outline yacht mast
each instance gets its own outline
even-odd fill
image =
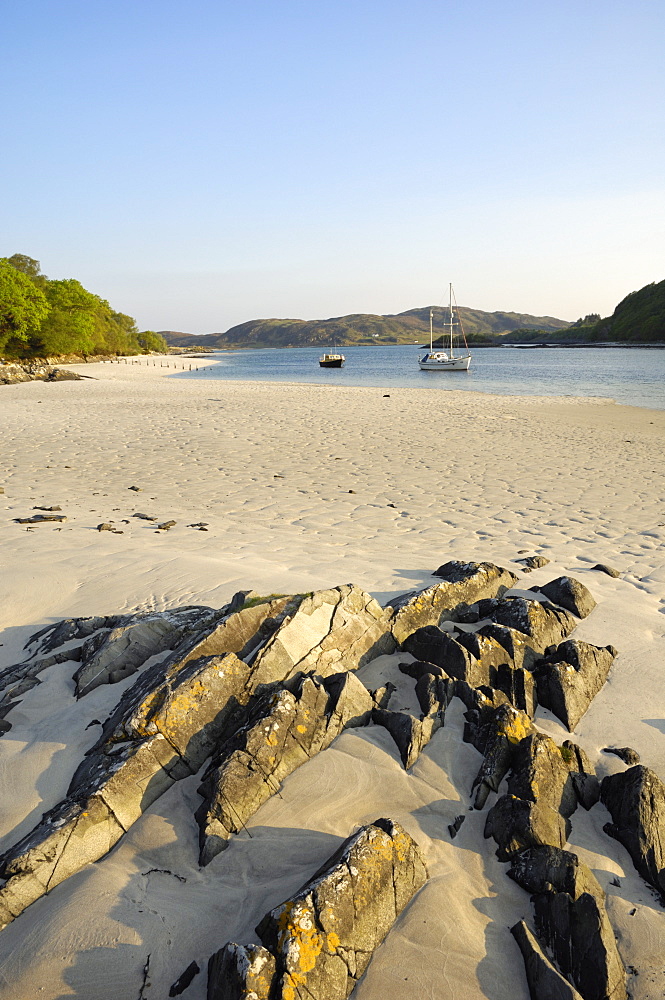
[[[433,308],[430,308],[430,353],[432,353],[433,347]]]
[[[450,296],[449,301],[449,309],[450,341],[450,356],[452,359],[453,353],[453,303],[452,282],[449,285],[449,292]]]

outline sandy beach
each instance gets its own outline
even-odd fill
[[[470,392],[219,381],[157,367],[98,363],[72,367],[91,379],[51,384],[36,382],[0,387],[3,463],[0,669],[21,661],[28,637],[60,618],[203,605],[219,608],[239,589],[290,595],[354,582],[383,603],[398,594],[433,584],[432,570],[449,559],[488,560],[522,575],[521,555],[545,555],[550,564],[521,577],[517,587],[527,589],[568,573],[588,586],[599,605],[576,629],[576,637],[620,650],[608,680],[571,737],[553,714],[539,708],[535,724],[559,742],[570,737],[584,748],[601,777],[625,767],[601,748],[630,746],[665,781],[665,519],[663,477],[665,413],[597,400],[490,396]],[[508,879],[483,834],[484,815],[471,813],[454,842],[444,831],[466,808],[481,755],[461,739],[462,705],[454,701],[443,727],[407,773],[387,732],[375,726],[343,733],[330,748],[294,773],[229,848],[202,872],[197,864],[197,777],[180,781],[150,808],[106,858],[71,877],[0,932],[0,996],[9,999],[137,1000],[148,955],[152,998],[162,998],[192,959],[203,969],[209,955],[228,940],[254,942],[256,921],[302,883],[357,826],[386,814],[406,827],[425,853],[431,878],[382,945],[353,996],[359,1000],[393,997],[528,1000],[521,956],[507,929],[529,911],[528,895]],[[98,734],[91,720],[103,720],[134,678],[98,688],[79,703],[74,699],[71,661],[52,666],[7,717],[12,727],[0,740],[0,845],[7,849],[62,798],[79,761]],[[608,910],[624,961],[640,971],[630,982],[633,1000],[657,998],[664,992],[665,913],[634,868],[627,852],[602,832],[610,814],[601,805],[573,814],[570,847],[590,866],[608,895]],[[359,671],[369,687],[395,672],[397,653]],[[26,527],[14,519],[58,505],[67,521]],[[405,677],[394,704],[413,711],[413,684]],[[204,1000],[205,970],[183,994],[187,1000]],[[600,562],[619,570],[616,580],[593,568]],[[116,532],[96,530],[106,521]]]

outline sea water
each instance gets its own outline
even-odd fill
[[[342,369],[321,369],[318,364],[321,348],[252,349],[220,352],[200,357],[199,371],[185,376],[227,380],[276,381],[354,386],[419,388],[430,387],[443,391],[458,390],[504,395],[564,396],[609,398],[626,405],[665,409],[665,348],[473,348],[471,368],[469,372],[428,372],[419,370],[418,359],[424,352],[421,347],[401,346],[343,347],[346,363]],[[206,357],[214,358],[217,364],[206,366]]]

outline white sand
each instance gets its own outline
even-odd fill
[[[449,558],[486,559],[514,569],[519,550],[548,556],[551,564],[524,577],[520,587],[535,586],[566,572],[588,584],[599,604],[575,635],[620,650],[609,680],[574,734],[603,774],[624,767],[618,759],[599,752],[604,745],[631,746],[665,779],[665,593],[663,483],[664,413],[591,400],[502,397],[439,389],[385,389],[214,381],[136,365],[95,364],[77,369],[97,381],[0,387],[3,475],[0,668],[21,660],[23,643],[36,629],[64,617],[202,603],[220,607],[237,589],[287,593],[355,582],[380,599],[432,583],[431,571]],[[355,995],[361,1000],[458,997],[521,1000],[528,996],[520,956],[507,927],[530,912],[529,896],[511,882],[482,835],[485,813],[471,813],[452,843],[446,825],[465,808],[480,755],[461,741],[461,707],[454,701],[445,724],[409,774],[404,773],[389,735],[376,727],[343,734],[331,748],[296,772],[231,846],[201,873],[197,867],[196,777],[180,783],[155,803],[108,857],[65,882],[0,933],[0,995],[5,998],[136,1000],[148,954],[152,997],[160,999],[193,958],[201,965],[225,940],[254,941],[253,926],[266,910],[294,891],[357,825],[385,814],[401,821],[425,849],[432,879],[381,947]],[[0,836],[8,847],[60,799],[82,754],[100,731],[87,722],[103,718],[133,679],[97,690],[75,704],[71,662],[52,667],[9,717],[13,728],[0,741]],[[605,809],[574,814],[571,845],[591,866],[610,895],[609,909],[626,959],[641,971],[630,985],[637,1000],[661,996],[665,915],[619,845],[604,834]],[[69,521],[27,530],[12,519],[57,503]],[[536,722],[559,741],[569,735],[549,713],[540,710]],[[169,533],[131,516],[138,511],[178,523]],[[189,1000],[205,998],[204,971],[184,995]],[[599,561],[622,571],[616,580],[591,569]],[[364,668],[372,679],[402,657]],[[95,531],[97,523],[113,520],[123,534]],[[144,874],[152,868],[169,869],[188,881],[160,873]],[[186,525],[208,521],[207,533]]]

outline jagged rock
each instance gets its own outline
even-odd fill
[[[559,747],[553,740],[541,733],[531,732],[517,743],[510,754],[510,775],[508,781],[508,793],[500,798],[488,813],[485,829],[485,837],[492,836],[498,845],[497,856],[501,860],[508,860],[512,854],[528,846],[547,845],[563,848],[570,832],[569,818],[576,808],[579,800],[572,774],[579,773],[585,758],[577,755],[572,745]],[[505,767],[505,757],[501,757],[501,764]]]
[[[222,746],[206,772],[199,790],[204,800],[196,815],[200,830],[200,864],[206,865],[223,850],[232,835],[239,832],[261,804],[277,791],[281,782],[302,764],[329,746],[344,728],[364,725],[369,722],[373,705],[371,695],[354,675],[345,673],[332,676],[321,682],[313,678],[305,678],[294,693],[284,690],[267,699],[257,711],[251,723]]]
[[[586,586],[572,577],[561,576],[538,588],[549,600],[573,613],[579,618],[586,618],[596,606],[596,602]]]
[[[425,661],[441,667],[448,676],[463,680],[475,687],[490,684],[490,671],[487,665],[480,662],[458,641],[434,625],[429,625],[418,629],[404,639],[401,647],[420,661]]]
[[[573,631],[577,623],[574,617],[565,609],[556,607],[548,602],[541,602],[521,597],[505,597],[479,601],[475,607],[464,617],[472,622],[488,618],[496,624],[506,626],[529,637],[530,645],[542,653],[547,648],[562,641]]]
[[[466,633],[470,635],[475,635],[480,640],[484,638],[492,640],[500,645],[508,655],[508,663],[513,665],[514,669],[522,668],[532,670],[535,663],[542,655],[542,651],[530,637],[519,630],[492,622],[483,626],[474,633]],[[497,666],[504,661],[498,652],[495,656],[498,661]]]
[[[516,560],[516,561],[525,567],[524,572],[530,572],[535,569],[543,567],[550,563],[549,559],[540,555],[535,555]]]
[[[402,662],[398,664],[399,671],[411,677],[417,681],[422,677],[427,674],[440,677],[448,677],[447,673],[441,666],[427,661],[418,660],[407,662]]]
[[[22,518],[14,518],[15,522],[22,524],[38,524],[48,522],[64,522],[69,519],[64,515],[50,514],[40,514]]]
[[[465,819],[466,818],[464,814],[459,814],[461,815],[456,816],[452,824],[448,824],[448,829],[451,839],[454,839],[459,831]]]
[[[113,531],[113,523],[104,522],[97,525],[97,529],[99,532],[104,531]]]
[[[536,685],[531,672],[523,667],[524,655],[527,646],[517,638],[519,633],[501,626],[491,625],[475,633],[461,632],[456,635],[457,642],[466,648],[469,652],[488,672],[488,682],[491,687],[503,691],[515,707],[533,716],[537,706]],[[492,630],[500,630],[508,635],[501,635],[502,643]],[[510,647],[517,655],[517,662],[509,652]]]
[[[396,685],[389,681],[386,684],[376,689],[370,693],[376,706],[380,708],[387,709],[389,705],[390,699],[395,690],[397,690]]]
[[[170,988],[169,993],[170,998],[181,995],[189,986],[195,977],[200,971],[198,964],[193,960],[188,967],[184,971],[178,979]]]
[[[352,585],[345,585],[330,590],[320,591],[302,598],[297,610],[285,620],[257,655],[255,663],[258,683],[268,684],[299,672],[313,671],[322,676],[348,669],[354,670],[380,655],[394,652],[395,643],[390,630],[390,614],[361,589]]]
[[[396,918],[427,879],[427,870],[418,846],[402,827],[388,819],[380,819],[359,830],[345,841],[329,860],[294,896],[268,913],[257,927],[257,933],[269,954],[255,948],[250,953],[233,956],[238,945],[227,945],[211,959],[208,996],[214,1000],[234,1000],[251,996],[252,987],[247,981],[256,957],[265,959],[262,970],[269,969],[269,955],[274,956],[276,967],[272,982],[263,993],[255,990],[257,997],[273,1000],[346,1000],[367,968],[373,952],[389,931]],[[240,972],[230,992],[224,992],[224,981],[232,980],[235,968]]]
[[[594,570],[600,571],[608,575],[613,578],[618,578],[621,572],[608,565],[604,564],[597,564],[592,567],[593,571]]]
[[[623,761],[630,766],[634,766],[640,763],[640,755],[633,749],[629,747],[615,748],[605,747],[602,752],[618,756]]]
[[[483,726],[484,730],[482,735],[478,734],[476,745],[482,744],[484,758],[473,785],[477,790],[474,806],[479,810],[484,806],[490,791],[497,791],[502,780],[512,765],[516,748],[529,734],[533,733],[533,726],[530,719],[522,712],[515,710],[512,706],[505,704],[488,713]]]
[[[437,625],[443,620],[457,620],[458,611],[481,599],[502,594],[516,583],[517,577],[507,570],[489,563],[465,563],[453,560],[439,567],[433,575],[441,577],[444,582],[422,590],[410,592],[393,599],[387,606],[393,612],[392,629],[397,642],[402,643],[416,629],[429,625]]]
[[[493,713],[502,705],[513,707],[504,693],[488,687],[474,688],[462,681],[454,681],[454,693],[462,701],[466,708],[463,741],[472,745],[483,755],[493,730]]]
[[[424,716],[429,716],[442,712],[442,719],[446,708],[454,694],[456,682],[450,679],[426,672],[417,681],[415,691],[419,705]]]
[[[151,522],[154,522],[158,520],[158,518],[154,516],[149,515],[145,513],[141,513],[137,512],[132,515],[133,517],[137,518]]]
[[[69,380],[80,380],[84,377],[76,373],[54,367],[50,365],[38,362],[26,362],[24,363],[0,363],[0,384],[15,384],[35,380],[47,382]]]
[[[207,623],[215,621],[220,614],[206,607],[194,606],[167,612],[157,612],[145,615],[127,616],[121,624],[86,640],[81,651],[81,666],[74,675],[77,698],[81,698],[100,685],[117,682],[134,673],[152,656],[172,648],[188,634],[201,631]]]
[[[178,523],[174,520],[170,520],[157,525],[159,530],[169,530]]]
[[[586,1000],[558,971],[546,955],[539,943],[524,921],[521,921],[511,928],[511,932],[517,943],[523,956],[531,1000]]]
[[[390,733],[399,751],[404,768],[408,770],[415,762],[433,735],[443,724],[443,712],[432,715],[426,715],[421,721],[408,713],[394,712],[375,708],[372,713],[372,720],[375,724],[383,727]]]
[[[275,957],[265,948],[257,944],[241,945],[230,942],[212,956],[208,965],[208,985],[207,1000],[270,1000],[273,996],[272,987],[277,975]]]
[[[509,877],[531,894],[553,891],[566,893],[576,901],[583,893],[589,893],[599,899],[604,899],[604,892],[590,869],[580,861],[576,854],[548,845],[526,848],[511,858],[511,867],[508,873]]]
[[[563,723],[569,731],[573,731],[596,695],[603,687],[617,652],[613,646],[600,647],[575,639],[570,639],[557,646],[534,666],[539,703],[550,709]]]
[[[653,771],[643,765],[636,765],[625,771],[605,777],[601,784],[601,800],[611,814],[613,823],[604,825],[605,831],[620,842],[628,851],[638,872],[665,898],[665,785]]]
[[[128,827],[172,782],[197,771],[213,749],[247,722],[249,711],[257,699],[304,670],[305,665],[325,675],[359,666],[365,659],[394,648],[385,613],[368,595],[351,585],[312,595],[280,598],[215,618],[207,630],[189,635],[165,659],[145,669],[108,718],[99,739],[74,774],[66,799],[46,816],[28,836],[0,859],[0,875],[8,880],[0,889],[0,919],[5,923],[55,884],[49,862],[59,881],[106,853]],[[58,816],[57,841],[53,848],[53,817]]]
[[[627,996],[625,984],[626,972],[618,952],[613,931],[605,910],[603,891],[597,896],[586,891],[574,898],[564,892],[548,892],[538,893],[532,897],[535,915],[536,933],[554,959],[561,973],[578,988],[585,1000],[624,1000]]]

